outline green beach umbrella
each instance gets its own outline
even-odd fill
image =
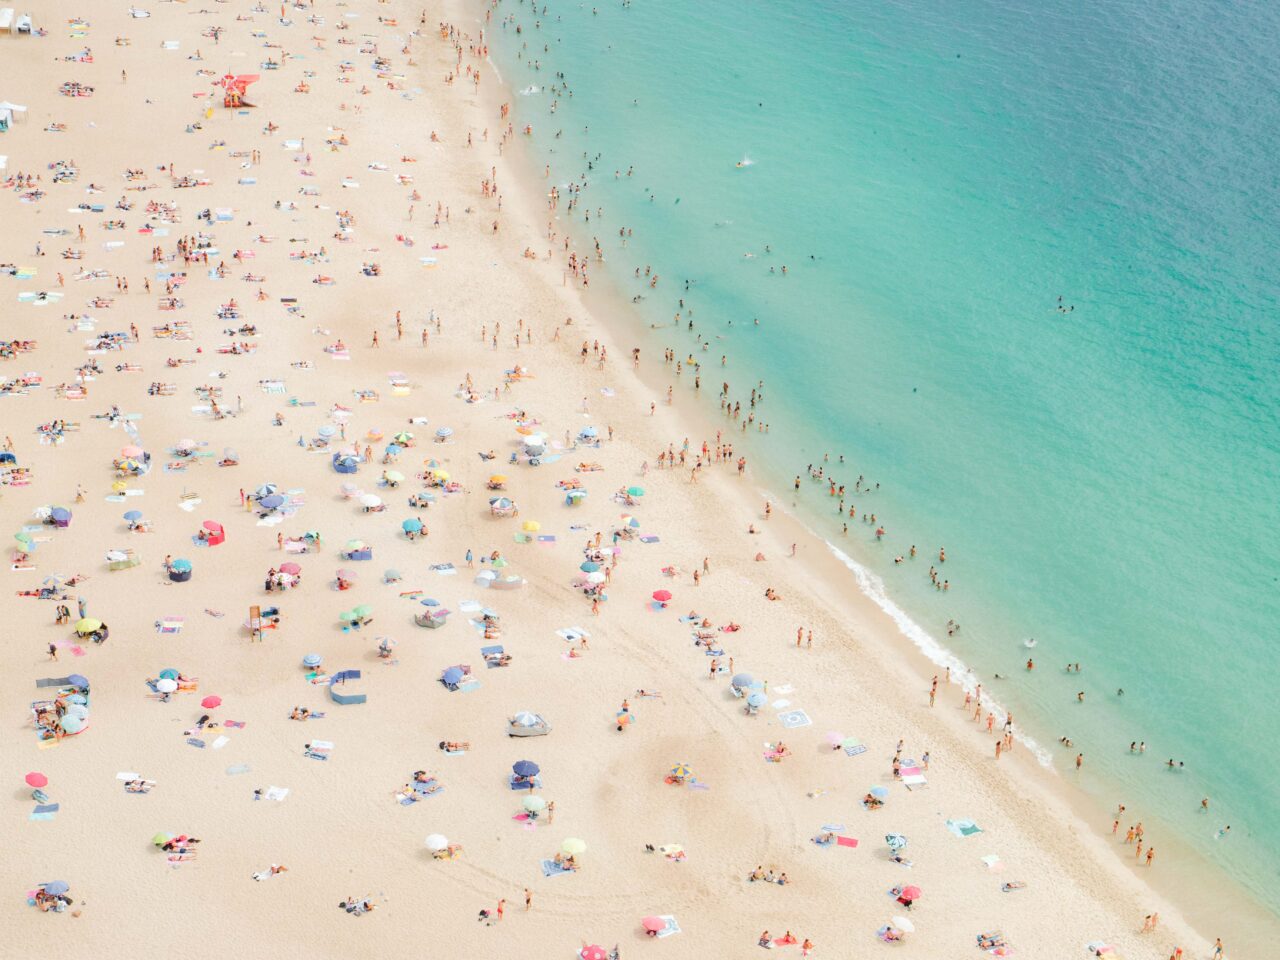
[[[372,615],[373,609],[370,605],[363,604],[355,607],[352,612],[358,617],[363,618]]]
[[[634,497],[640,497],[644,496],[645,492],[643,488],[635,486],[627,488],[627,495]]]

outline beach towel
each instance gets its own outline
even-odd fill
[[[986,865],[989,870],[996,872],[1003,870],[1004,865],[999,856],[995,854],[990,854],[980,858],[982,862]]]
[[[287,797],[290,791],[290,788],[283,788],[275,786],[269,786],[262,796],[266,799],[278,802],[283,802]]]
[[[573,872],[571,869],[558,865],[552,860],[545,859],[541,861],[542,874],[546,877],[552,877]]]
[[[946,822],[946,827],[956,838],[961,838],[973,835],[982,832],[981,828],[977,826],[974,821],[967,819],[962,819],[958,820],[948,819]]]
[[[656,938],[661,938],[682,932],[680,927],[675,919],[674,915],[658,915],[658,918],[665,922],[664,928],[656,933]]]
[[[206,745],[204,741],[198,738],[190,737],[185,741],[190,745],[203,749]]]
[[[835,838],[837,846],[852,847],[856,848],[859,842],[858,839],[844,836],[838,836]]]
[[[800,727],[811,725],[812,721],[803,710],[796,710],[778,714],[778,718],[785,729],[794,729]]]
[[[660,538],[655,535],[643,535],[639,537],[640,542],[648,544],[660,542]]]
[[[509,788],[514,791],[524,791],[528,792],[530,789],[528,782],[517,782],[514,773],[508,776]],[[539,775],[533,778],[533,787],[536,789],[542,789],[542,781]]]

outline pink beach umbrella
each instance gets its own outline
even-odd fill
[[[201,702],[201,706],[207,709],[212,709],[221,705],[222,701],[221,697],[215,695],[211,695],[204,698]]]
[[[608,960],[608,952],[601,945],[588,945],[583,947],[580,953],[581,960]]]
[[[653,599],[659,602],[663,602],[664,603],[672,599],[672,595],[670,591],[663,589],[655,591],[652,595]]]
[[[647,916],[642,919],[642,926],[649,934],[655,934],[665,929],[666,923],[662,918],[655,916]]]
[[[294,562],[287,562],[280,565],[280,572],[291,575],[296,575],[300,573],[301,569],[300,565]]]
[[[42,788],[48,784],[48,780],[47,776],[39,772],[29,772],[25,777],[25,782],[30,786],[34,788]]]
[[[135,458],[141,456],[143,452],[142,448],[136,445],[129,445],[122,448],[121,453],[122,456],[128,458]]]

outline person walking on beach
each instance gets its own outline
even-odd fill
[[[1083,753],[1078,753],[1075,759],[1075,766],[1077,771],[1081,770],[1083,763]]]
[[[531,909],[532,893],[530,889],[526,887],[524,891],[525,908],[526,912]]]

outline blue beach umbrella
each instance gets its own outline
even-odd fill
[[[312,668],[320,666],[322,659],[321,655],[316,653],[308,653],[301,659],[304,666]]]
[[[513,764],[513,771],[517,776],[524,777],[531,777],[535,776],[540,772],[540,768],[538,764],[529,760],[520,760]]]
[[[592,561],[585,561],[580,566],[580,570],[588,573],[600,570],[600,565]]]
[[[436,436],[442,438],[447,438],[453,434],[453,429],[447,426],[442,426],[436,430]]]
[[[888,796],[888,789],[882,786],[874,786],[868,792],[873,796],[879,799],[883,799]]]
[[[885,843],[895,852],[899,851],[907,846],[908,840],[904,835],[897,833],[892,833],[885,836]]]
[[[750,694],[747,699],[748,705],[752,707],[761,707],[767,703],[767,697],[762,691],[757,691]]]
[[[738,673],[733,676],[731,682],[734,687],[741,688],[746,688],[752,686],[755,681],[751,674],[743,673]]]
[[[322,437],[329,438],[333,436],[337,433],[337,429],[332,424],[324,424],[317,428],[317,434]]]
[[[174,668],[166,668],[159,672],[159,678],[177,680],[179,676],[179,671]]]
[[[423,526],[422,521],[416,518],[407,518],[402,523],[402,529],[407,532],[420,532]]]
[[[43,884],[44,892],[53,896],[59,896],[69,891],[69,885],[66,881],[58,880]]]
[[[69,685],[85,689],[89,688],[89,681],[85,676],[78,674],[72,674],[67,679]]]
[[[404,448],[398,444],[392,443],[385,447],[384,452],[389,455],[396,456],[402,452]]]
[[[143,515],[141,511],[137,510],[131,510],[123,514],[123,519],[129,522],[135,522],[141,519]]]
[[[278,494],[272,494],[262,498],[260,501],[261,506],[268,509],[275,509],[284,504],[284,497]]]
[[[268,496],[277,492],[278,486],[272,483],[266,483],[255,490],[254,495],[259,498]]]
[[[420,601],[422,605],[429,607],[436,607],[440,605],[438,600],[431,598],[425,598]]]
[[[447,684],[454,685],[458,683],[465,675],[462,669],[458,667],[451,667],[444,671],[442,679]]]

